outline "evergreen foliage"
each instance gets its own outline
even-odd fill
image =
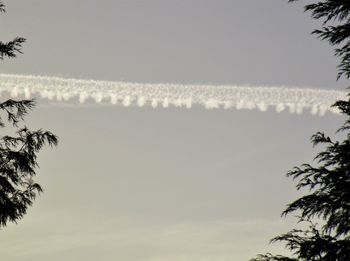
[[[341,141],[334,141],[323,133],[319,132],[312,136],[311,140],[314,146],[320,144],[325,145],[325,149],[316,155],[317,167],[307,164],[291,169],[286,175],[297,181],[297,189],[308,189],[309,193],[296,200],[288,205],[282,216],[297,212],[299,216],[299,222],[309,222],[309,228],[302,230],[294,229],[285,234],[280,235],[272,239],[271,242],[283,242],[293,257],[269,254],[259,255],[250,261],[350,261],[350,255],[350,96],[348,101],[337,101],[333,106],[339,109],[347,118],[346,123],[337,131],[344,134],[345,138]],[[304,6],[306,11],[311,11],[313,19],[323,19],[323,29],[312,31],[323,40],[327,40],[331,45],[339,46],[335,49],[335,55],[341,58],[338,77],[344,76],[350,79],[350,0],[324,0]],[[291,0],[288,2],[294,2],[299,0]],[[322,225],[316,223],[321,221]]]
[[[350,11],[350,1],[346,0],[325,0],[315,3],[309,4],[305,6],[304,11],[310,11],[312,18],[317,19],[323,20],[323,24],[322,29],[316,29],[311,33],[318,35],[319,39],[326,40],[333,46],[338,46],[335,50],[335,55],[340,57],[341,61],[338,67],[339,71],[338,76],[338,80],[343,74],[346,78],[350,78],[350,41],[349,37],[350,33],[350,21],[349,17]],[[295,2],[300,0],[289,0],[289,2]]]
[[[28,207],[32,205],[33,201],[38,193],[42,192],[42,188],[39,184],[35,183],[33,179],[36,174],[37,160],[37,154],[45,144],[52,146],[56,146],[58,141],[56,136],[50,132],[41,130],[31,131],[25,126],[20,126],[24,121],[24,116],[34,107],[35,103],[33,100],[24,100],[16,101],[11,99],[4,102],[0,103],[0,128],[15,128],[15,136],[4,135],[0,135],[0,228],[5,226],[10,222],[16,222],[25,215]],[[22,44],[26,39],[17,36],[14,40],[6,43],[0,42],[0,59],[6,57],[11,58],[16,57],[16,54],[21,53]],[[5,5],[0,1],[0,12],[5,12]]]

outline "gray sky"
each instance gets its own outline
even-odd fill
[[[332,134],[343,119],[339,116],[327,114],[323,117],[269,112],[222,110],[207,110],[196,107],[190,110],[178,109],[127,108],[116,106],[52,106],[38,107],[28,118],[27,125],[34,128],[50,129],[61,138],[59,146],[56,150],[45,149],[40,155],[38,178],[46,190],[18,225],[10,225],[0,232],[0,252],[3,259],[11,261],[26,260],[124,260],[128,261],[213,260],[248,260],[256,254],[280,247],[266,245],[272,236],[284,232],[294,224],[289,220],[280,220],[279,215],[286,204],[297,196],[292,182],[283,175],[293,166],[311,160],[315,154],[309,143],[309,137],[320,129]],[[172,0],[86,1],[7,0],[7,14],[1,16],[2,40],[9,40],[17,34],[28,38],[23,54],[14,60],[5,60],[1,65],[1,72],[9,73],[64,76],[78,78],[143,82],[210,83],[308,86],[340,90],[345,82],[336,83],[336,63],[331,48],[309,35],[310,31],[317,26],[302,10],[301,5],[286,5],[286,1],[258,0],[198,0],[178,1]]]
[[[335,83],[337,61],[327,43],[322,43],[309,33],[320,24],[312,22],[308,14],[304,14],[300,4],[289,5],[286,1],[262,0],[191,0],[187,1],[171,0],[101,0],[50,1],[36,0],[6,0],[8,14],[1,16],[2,39],[10,39],[18,34],[29,39],[24,49],[25,55],[21,56],[16,62],[8,61],[2,67],[4,72],[58,75],[107,80],[124,80],[140,82],[171,82],[284,85],[294,85],[330,88],[344,85]]]

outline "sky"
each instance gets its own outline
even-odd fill
[[[0,252],[3,260],[86,260],[165,261],[246,260],[266,251],[284,252],[282,245],[267,245],[270,238],[286,231],[294,226],[294,218],[281,219],[280,214],[286,204],[302,193],[295,191],[293,182],[285,177],[285,173],[294,166],[306,162],[311,162],[317,150],[312,148],[308,138],[319,129],[332,135],[344,119],[338,115],[327,113],[323,118],[306,113],[299,115],[251,110],[209,110],[196,106],[189,110],[177,108],[160,109],[103,105],[51,104],[38,99],[38,107],[26,118],[26,125],[33,129],[40,128],[48,129],[59,136],[60,142],[56,149],[45,149],[40,153],[37,180],[46,189],[18,224],[11,224],[0,231]],[[336,81],[336,61],[330,47],[309,34],[320,24],[311,20],[302,10],[302,5],[270,0],[189,0],[185,1],[167,0],[78,0],[74,1],[28,0],[5,1],[8,13],[0,15],[1,41],[7,41],[18,35],[27,38],[22,54],[15,59],[1,61],[0,73],[43,75],[74,78],[145,83],[221,84],[310,87],[333,90],[344,90],[345,81]]]

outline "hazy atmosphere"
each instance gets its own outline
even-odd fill
[[[302,5],[272,0],[102,0],[53,1],[49,0],[6,0],[6,13],[0,16],[1,40],[7,41],[21,35],[28,40],[23,46],[23,55],[1,61],[0,82],[5,83],[6,75],[29,75],[102,81],[137,83],[141,89],[148,84],[173,84],[177,86],[211,86],[206,103],[201,101],[203,95],[191,96],[193,104],[187,105],[186,91],[180,94],[185,97],[183,107],[168,105],[158,88],[154,92],[163,100],[157,100],[162,106],[154,106],[152,97],[147,100],[151,106],[127,106],[125,91],[118,102],[94,102],[99,99],[92,95],[87,103],[79,103],[82,91],[72,100],[50,100],[33,92],[38,106],[26,117],[26,125],[33,129],[41,128],[51,130],[59,137],[59,146],[54,149],[45,148],[38,156],[39,167],[36,179],[44,187],[44,193],[37,198],[25,217],[16,224],[11,224],[0,231],[0,255],[2,260],[13,261],[58,260],[191,261],[217,261],[248,260],[261,252],[284,249],[278,245],[267,245],[270,238],[291,228],[293,219],[281,220],[280,215],[286,204],[300,194],[285,173],[294,166],[312,161],[316,151],[310,143],[310,136],[320,130],[333,135],[337,128],[344,120],[343,116],[325,110],[322,117],[317,113],[312,114],[309,100],[303,100],[307,109],[300,113],[292,113],[287,109],[276,112],[283,104],[273,101],[268,108],[252,98],[253,107],[249,109],[249,100],[240,111],[235,103],[227,110],[223,106],[209,110],[212,92],[224,86],[256,87],[301,88],[295,95],[299,100],[309,88],[334,91],[336,95],[345,90],[345,80],[336,81],[337,63],[330,46],[309,34],[319,24],[303,12]],[[16,78],[23,90],[29,86],[28,78]],[[328,105],[335,96],[327,96],[328,100],[316,101]],[[135,99],[134,103],[139,105],[144,101]],[[74,92],[76,84],[69,91]],[[262,95],[267,100],[266,91]]]

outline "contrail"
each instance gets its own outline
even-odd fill
[[[208,109],[219,108],[228,109],[232,108],[239,109],[257,109],[261,111],[266,111],[271,107],[277,112],[281,112],[287,110],[291,113],[296,113],[300,114],[307,110],[312,114],[324,115],[327,111],[337,113],[337,109],[330,107],[335,101],[347,99],[346,92],[305,88],[267,87],[257,86],[253,87],[237,86],[227,86],[166,84],[151,84],[72,79],[53,77],[22,75],[0,74],[0,94],[4,92],[9,94],[13,97],[23,96],[27,98],[38,96],[45,99],[61,101],[66,101],[75,98],[81,103],[91,100],[97,103],[106,102],[113,104],[119,104],[126,106],[136,105],[141,107],[148,105],[154,107],[161,106],[165,108],[170,106],[191,108],[194,105],[201,105]]]

